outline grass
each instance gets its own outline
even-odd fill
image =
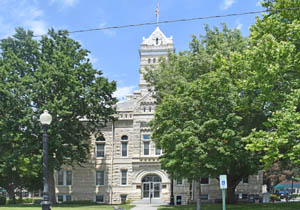
[[[73,209],[88,210],[113,210],[113,206],[117,206],[124,209],[129,210],[135,206],[131,205],[77,205],[73,204],[68,205],[67,204],[63,205],[51,206],[51,209],[54,210],[69,210]],[[41,205],[8,205],[6,206],[0,206],[0,210],[41,210]]]
[[[226,210],[300,210],[300,203],[291,202],[289,203],[284,203],[256,204],[244,204],[228,205],[226,206]],[[194,210],[196,209],[195,205],[190,205],[188,206],[167,206],[161,207],[157,210]],[[203,210],[222,210],[222,204],[203,204]]]

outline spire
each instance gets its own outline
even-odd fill
[[[158,28],[159,25],[159,0],[157,0],[157,6],[155,11],[156,15],[156,24]]]

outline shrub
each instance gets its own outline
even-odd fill
[[[6,197],[2,196],[0,196],[0,205],[5,205],[6,203]]]
[[[33,203],[36,204],[41,204],[42,200],[43,199],[33,199]]]
[[[80,204],[85,205],[95,205],[95,202],[91,200],[76,200],[72,201],[65,201],[61,204],[77,204],[82,205]]]
[[[21,204],[22,202],[23,201],[19,198],[20,199],[16,199],[16,204]],[[13,199],[9,199],[7,202],[7,204],[14,204],[13,201]]]
[[[33,203],[33,199],[31,198],[24,198],[22,202],[23,203]]]

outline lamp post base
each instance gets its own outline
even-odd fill
[[[41,202],[42,208],[42,210],[51,210],[50,206],[51,204],[51,202],[49,201],[43,201]]]

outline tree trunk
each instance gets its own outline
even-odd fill
[[[226,190],[227,192],[226,193],[227,203],[232,204],[236,203],[235,188],[237,187],[233,186],[228,186],[227,190]]]
[[[54,170],[51,170],[50,168],[49,173],[49,178],[48,183],[49,181],[48,185],[49,183],[49,197],[51,204],[55,204],[57,203],[56,200],[55,184],[54,174]]]
[[[198,184],[198,193],[197,200],[196,205],[197,203],[196,207],[196,210],[201,210],[201,179],[199,179]]]

